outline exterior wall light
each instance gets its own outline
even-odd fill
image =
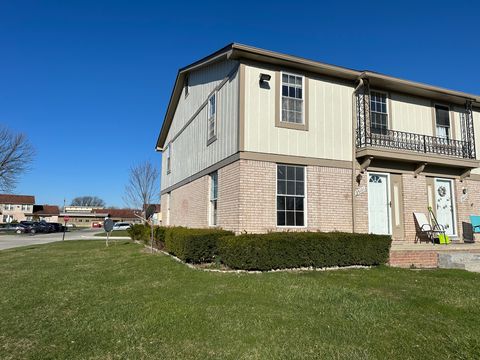
[[[271,75],[267,74],[261,73],[259,79],[259,81],[260,85],[265,84],[271,80]]]

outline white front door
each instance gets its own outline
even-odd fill
[[[454,235],[456,232],[455,226],[454,203],[452,181],[447,179],[435,179],[435,200],[436,214],[437,222],[445,227],[447,235]]]
[[[376,234],[390,234],[390,209],[389,188],[388,184],[389,178],[387,174],[380,174],[372,173],[368,175],[368,204],[369,226],[369,232]]]

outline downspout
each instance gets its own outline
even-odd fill
[[[352,232],[355,232],[356,208],[355,194],[356,186],[356,134],[357,114],[357,110],[356,93],[364,84],[363,77],[362,79],[363,74],[362,73],[358,79],[359,83],[355,88],[352,95],[353,113],[352,117],[353,121],[352,122]]]

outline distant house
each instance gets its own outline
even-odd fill
[[[132,222],[130,223],[142,222],[135,214],[141,215],[141,211],[137,209],[119,209],[105,208],[103,209],[94,209],[93,212],[103,217],[109,216],[115,222]]]
[[[102,208],[80,207],[66,207],[64,212],[59,213],[59,222],[65,222],[65,218],[68,217],[68,223],[78,227],[93,227],[102,226],[105,219],[108,215],[115,222],[125,222],[136,223],[140,222],[139,218],[135,216],[136,213],[141,214],[141,210],[135,209],[122,209]]]
[[[58,222],[59,218],[60,210],[59,212],[59,207],[55,205],[34,205],[33,208],[33,219],[38,220],[43,220],[47,222]]]
[[[33,207],[35,203],[35,197],[31,195],[22,195],[4,194],[0,194],[0,219],[1,223],[8,223],[14,221],[20,221],[31,220],[32,218]]]

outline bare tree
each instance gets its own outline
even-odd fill
[[[82,196],[74,198],[71,202],[71,206],[81,206],[100,207],[105,207],[105,202],[100,198],[96,196]]]
[[[35,154],[34,148],[30,143],[26,135],[22,133],[12,133],[9,129],[0,126],[0,190],[6,192],[12,191],[15,187],[21,174],[29,170]]]
[[[159,171],[153,164],[148,161],[134,166],[133,165],[130,169],[129,181],[125,188],[125,193],[123,198],[126,204],[132,208],[143,209],[146,204],[150,204],[158,202],[159,198],[159,186],[158,182],[159,178]]]

